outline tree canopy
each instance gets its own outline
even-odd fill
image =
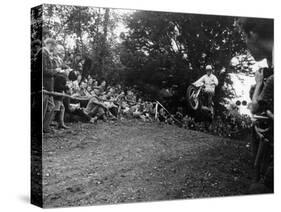
[[[176,13],[145,11],[134,11],[128,12],[116,9],[71,6],[55,5],[43,5],[43,38],[52,37],[65,47],[65,54],[79,54],[89,62],[84,75],[90,74],[98,79],[104,78],[108,81],[126,86],[133,86],[151,98],[161,98],[161,89],[171,89],[175,101],[181,105],[185,99],[185,93],[187,86],[205,73],[204,69],[207,64],[211,64],[214,68],[214,73],[218,78],[220,82],[216,92],[215,103],[219,106],[227,98],[232,97],[231,85],[231,80],[227,73],[236,71],[230,67],[230,62],[233,57],[247,54],[246,46],[242,35],[236,27],[237,17]],[[32,39],[41,37],[36,32],[36,26],[40,27],[36,21],[38,14],[32,14],[33,26]]]

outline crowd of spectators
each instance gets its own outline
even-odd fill
[[[109,119],[113,120],[127,118],[137,118],[146,121],[150,121],[161,118],[161,114],[164,118],[164,112],[161,112],[161,108],[157,107],[160,113],[156,112],[156,102],[144,101],[137,93],[134,89],[121,87],[120,85],[108,85],[104,79],[98,80],[91,75],[83,76],[82,73],[83,59],[77,60],[77,57],[69,57],[65,60],[65,50],[63,46],[57,44],[55,40],[49,38],[44,41],[43,48],[40,41],[33,41],[32,46],[32,71],[39,73],[42,69],[43,75],[43,131],[46,133],[53,132],[54,126],[58,129],[66,129],[70,128],[65,123],[65,121],[79,121],[95,123],[99,120],[107,121]]]

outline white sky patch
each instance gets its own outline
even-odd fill
[[[125,21],[120,21],[115,25],[117,25],[115,29],[114,28],[114,32],[117,36],[117,42],[121,42],[122,40],[120,38],[120,34],[123,33],[127,34],[129,30],[124,22]],[[136,10],[119,9],[111,9],[120,16],[123,17],[125,17],[132,14],[136,12]]]
[[[239,99],[240,102],[245,101],[249,104],[251,102],[250,95],[249,95],[251,87],[255,84],[255,78],[254,76],[250,76],[243,73],[238,73],[240,74],[234,73],[230,73],[232,74],[229,74],[233,83],[233,87],[235,94],[235,96],[230,102],[235,104],[237,100],[238,101]],[[251,114],[250,111],[247,106],[245,106],[241,105],[240,107],[239,105],[239,111],[241,114],[245,114],[249,115]]]
[[[267,60],[265,59],[259,61],[255,61],[253,57],[250,55],[239,55],[237,56],[232,58],[230,62],[233,67],[240,65],[249,73],[233,73],[229,74],[233,83],[233,88],[235,93],[235,97],[234,98],[230,100],[230,104],[235,104],[237,100],[241,102],[246,100],[247,104],[251,103],[250,95],[249,95],[251,87],[256,84],[254,75],[256,71],[262,68],[267,68],[268,66]],[[239,107],[239,112],[243,114],[251,115],[250,110],[245,106],[241,104]]]
[[[127,34],[129,30],[126,25],[122,19],[124,17],[132,14],[137,11],[134,10],[120,9],[109,9],[119,16],[120,19],[121,17],[121,20],[116,23],[116,27],[113,31],[113,33],[116,37],[116,41],[119,43],[123,42],[122,41],[121,37],[120,39],[120,34],[123,33]],[[76,41],[77,37],[74,33],[73,35],[70,35],[66,36],[65,45],[66,48],[70,49],[74,49],[76,46]],[[88,33],[83,32],[82,41],[83,39],[84,44],[88,44],[87,43],[89,40]],[[59,18],[54,16],[53,18],[52,16],[52,21],[53,21],[59,24],[60,22]]]

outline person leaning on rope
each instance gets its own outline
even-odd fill
[[[65,125],[64,121],[65,107],[63,101],[63,97],[59,96],[54,96],[54,106],[55,104],[54,112],[56,117],[57,115],[58,123],[58,129],[68,129],[69,127]],[[62,73],[57,73],[54,77],[54,91],[56,92],[63,93],[68,92],[68,88],[66,84],[67,80],[67,73],[64,71],[60,72]],[[64,52],[64,50],[62,46],[57,46],[53,54],[53,62],[56,70],[67,68],[64,65],[64,60],[63,62],[64,55],[59,52]]]

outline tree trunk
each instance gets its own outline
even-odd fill
[[[108,7],[105,11],[103,25],[103,33],[101,49],[101,54],[100,56],[101,62],[100,66],[101,76],[104,76],[104,71],[105,71],[104,67],[105,63],[106,45],[108,30],[109,16],[109,10]]]

